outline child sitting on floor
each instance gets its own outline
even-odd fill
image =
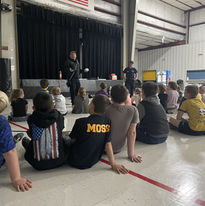
[[[100,90],[94,95],[96,95],[100,94],[105,95],[109,97],[109,96],[106,90],[107,88],[107,86],[103,81],[100,85]]]
[[[56,86],[57,87],[53,87],[51,91],[52,91],[53,96],[55,105],[54,108],[57,109],[64,117],[67,113],[66,104],[65,97],[61,94],[61,90],[60,88]]]
[[[24,93],[22,89],[20,88],[18,89],[13,89],[12,91],[9,99],[11,103],[11,108],[12,112],[11,112],[9,117],[8,115],[8,120],[13,121],[19,122],[24,121],[26,121],[30,114],[31,113],[27,113],[28,109],[28,104],[27,100],[24,99]]]
[[[48,88],[50,83],[49,82],[47,79],[43,79],[40,81],[41,91],[44,92],[49,93]]]
[[[62,131],[64,128],[64,118],[61,113],[54,108],[54,104],[51,95],[45,92],[40,92],[35,95],[33,102],[33,113],[29,117],[27,121],[29,126],[29,130],[28,133],[31,139],[31,140],[25,137],[23,138],[22,143],[23,146],[26,150],[24,157],[28,162],[33,167],[38,170],[45,170],[55,168],[61,166],[66,160],[68,156],[68,147],[65,143],[62,136]]]
[[[108,97],[104,95],[96,95],[93,99],[88,108],[90,115],[89,117],[77,119],[70,134],[71,142],[71,151],[70,155],[68,159],[69,164],[73,167],[81,169],[86,169],[91,167],[97,163],[101,158],[105,150],[108,157],[111,166],[113,170],[119,173],[123,173],[125,174],[129,172],[124,166],[116,164],[114,158],[111,141],[111,121],[107,116],[103,115],[107,110],[111,103]]]
[[[183,96],[183,91],[182,93],[181,88],[178,84],[177,86],[177,90],[179,94],[179,95],[177,103],[180,104],[181,100],[182,102]]]
[[[167,139],[169,131],[169,124],[167,120],[167,116],[164,109],[160,103],[158,96],[156,95],[158,91],[158,87],[156,83],[152,82],[147,82],[142,85],[142,95],[143,101],[138,104],[137,108],[139,112],[140,123],[137,125],[136,136],[136,140],[144,143],[151,144],[157,144],[165,142]]]
[[[205,85],[203,85],[199,87],[199,92],[201,95],[201,99],[204,104],[205,102]]]
[[[139,103],[140,102],[142,101],[141,89],[140,88],[136,88],[134,91],[134,94],[131,98],[132,104],[135,106],[137,106]]]
[[[78,91],[78,95],[75,97],[74,102],[74,107],[72,111],[72,113],[78,114],[83,113],[88,113],[88,109],[89,99],[87,93],[86,95],[86,91],[85,88],[81,87],[80,87]]]
[[[166,89],[165,85],[163,84],[158,84],[158,96],[160,100],[161,105],[162,105],[166,112],[167,108],[167,101],[168,95],[165,93]]]
[[[177,86],[176,82],[170,81],[168,84],[166,93],[168,94],[167,105],[167,111],[165,112],[170,113],[177,113],[177,108],[178,104],[177,103],[179,95],[179,93],[177,91]]]
[[[32,183],[30,180],[22,178],[21,176],[17,151],[15,147],[15,143],[13,140],[11,128],[8,122],[4,116],[0,115],[0,169],[3,164],[5,160],[6,161],[10,177],[13,185],[17,190],[18,191],[22,190],[23,191],[28,191],[30,187],[31,189],[32,187]],[[0,91],[0,113],[2,113],[6,108],[9,104],[9,101],[7,96],[4,92]]]
[[[197,99],[198,91],[198,87],[194,85],[188,85],[185,89],[184,97],[188,99],[186,100],[182,103],[180,107],[176,118],[171,117],[169,122],[177,128],[179,132],[189,135],[195,135],[193,136],[200,135],[205,135],[205,105],[198,97]],[[185,112],[189,115],[189,119],[185,119],[182,117]]]

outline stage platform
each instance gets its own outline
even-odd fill
[[[81,87],[83,87],[85,88],[87,93],[91,94],[91,95],[96,93],[99,89],[99,87],[100,83],[105,82],[107,85],[107,87],[116,85],[117,84],[123,84],[123,80],[103,80],[105,79],[94,80],[80,79]],[[25,97],[27,99],[33,99],[33,98],[37,92],[41,91],[40,84],[40,79],[22,79],[21,82],[21,87],[24,91]],[[62,94],[66,97],[70,97],[70,93],[69,89],[66,84],[67,80],[65,79],[61,80],[55,79],[48,79],[50,83],[50,85],[48,89],[51,94],[51,89],[55,86],[57,86],[61,88],[61,90]]]

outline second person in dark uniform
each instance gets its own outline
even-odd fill
[[[130,95],[131,98],[133,96],[134,86],[134,82],[137,78],[138,77],[138,73],[137,69],[133,67],[134,62],[132,61],[129,62],[129,67],[125,68],[123,72],[123,80],[124,78],[125,85],[129,91]],[[125,76],[126,73],[126,78]]]

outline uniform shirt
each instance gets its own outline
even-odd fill
[[[6,153],[15,148],[15,144],[13,138],[11,130],[11,128],[8,122],[4,116],[0,115],[0,167],[2,166],[3,162],[4,159],[3,154]]]
[[[91,115],[90,117],[77,119],[72,130],[71,134],[69,135],[71,139],[76,139],[76,140],[71,146],[71,152],[68,161],[70,165],[77,168],[82,169],[90,168],[91,167],[99,161],[101,157],[104,152],[106,143],[110,142],[111,140],[111,123],[110,119],[106,116],[102,115],[103,116],[97,115]]]
[[[18,98],[16,101],[12,101],[11,105],[13,108],[13,117],[22,117],[26,116],[26,112],[25,107],[28,103],[27,100],[26,100],[22,98]]]
[[[127,67],[127,68],[124,69],[123,73],[126,73],[126,77],[127,79],[131,79],[135,78],[135,74],[138,73],[137,69],[132,67],[132,68]]]
[[[193,99],[188,99],[183,102],[179,110],[184,111],[182,112],[187,112],[188,115],[190,119],[189,122],[189,126],[192,130],[197,131],[205,131],[205,105],[201,100],[196,98],[191,98]]]
[[[115,105],[111,105],[108,110],[105,114],[106,115],[111,119],[112,129],[111,133],[112,141],[112,145],[114,153],[117,153],[123,150],[124,147],[126,146],[127,138],[126,138],[128,130],[132,122],[136,124],[139,123],[139,116],[137,108],[133,106],[127,105],[121,105],[117,106]]]

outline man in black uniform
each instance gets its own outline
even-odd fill
[[[80,65],[77,59],[76,58],[77,56],[75,51],[71,51],[70,54],[70,59],[65,62],[65,67],[64,72],[68,73],[67,74],[68,83],[69,81],[71,82],[70,86],[71,100],[73,106],[74,104],[74,99],[78,92],[79,87],[80,89],[80,84],[79,77],[80,73],[84,72],[88,72],[90,70],[86,69],[83,71],[80,67]]]
[[[132,61],[129,62],[129,67],[125,68],[123,72],[123,79],[125,83],[125,85],[129,91],[130,95],[131,98],[133,96],[134,86],[134,82],[137,78],[138,77],[138,73],[137,69],[133,67],[134,62]],[[126,78],[125,76],[126,73]]]

